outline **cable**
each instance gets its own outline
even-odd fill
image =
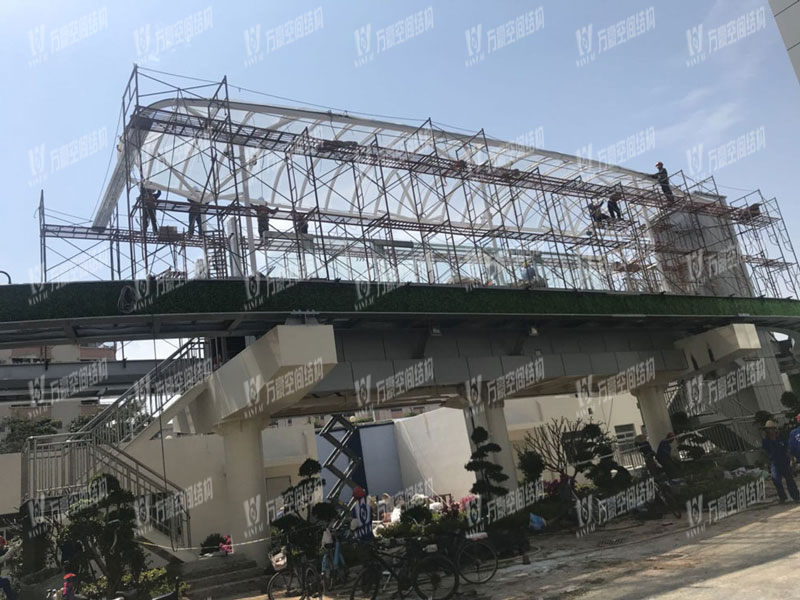
[[[114,155],[114,152],[122,123],[123,115],[122,107],[120,107],[119,117],[114,135],[114,143],[112,143],[106,170],[103,181],[101,185],[99,195],[91,214],[95,214],[102,199]]]

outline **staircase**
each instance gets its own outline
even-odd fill
[[[206,600],[211,597],[215,600],[248,596],[254,596],[265,593],[268,580],[263,568],[257,566],[256,562],[235,554],[222,557],[216,557],[204,558],[192,563],[186,563],[181,566],[181,578],[188,586],[187,596],[191,600]]]
[[[170,516],[160,507],[182,491],[180,487],[124,451],[124,447],[159,419],[181,396],[204,380],[212,371],[211,359],[206,357],[206,344],[198,338],[189,341],[160,363],[77,432],[27,438],[21,454],[22,503],[32,499],[57,499],[80,489],[100,474],[109,474],[118,479],[122,488],[132,492],[136,499],[142,538],[146,538],[149,530],[167,538],[173,551],[172,558],[179,549],[191,547],[190,520],[188,510],[184,507]]]

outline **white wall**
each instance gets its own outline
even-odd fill
[[[467,496],[475,480],[473,475],[464,468],[469,459],[471,452],[463,409],[441,408],[417,416],[395,421],[395,435],[397,443],[398,455],[404,486],[410,486],[430,478],[435,491],[440,494],[451,493],[454,500]]]

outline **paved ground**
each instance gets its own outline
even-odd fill
[[[670,518],[641,524],[627,517],[580,538],[568,534],[546,535],[531,540],[540,550],[531,553],[531,565],[522,565],[518,559],[502,568],[488,586],[462,587],[459,597],[480,600],[542,600],[546,599],[625,600],[653,599],[668,600],[745,599],[749,600],[800,599],[800,542],[800,507],[794,504],[781,506],[772,503],[747,510],[711,525],[693,537],[687,537],[688,520]],[[263,600],[267,596],[258,596],[247,600]]]

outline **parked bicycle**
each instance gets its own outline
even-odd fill
[[[350,596],[350,600],[375,599],[380,595],[384,597],[396,592],[402,599],[411,589],[423,600],[447,600],[453,597],[458,588],[459,576],[457,568],[453,562],[438,552],[437,544],[424,545],[417,539],[409,539],[399,552],[391,552],[392,540],[379,540],[369,544],[370,556],[354,582]]]
[[[491,580],[497,572],[499,564],[497,553],[488,539],[488,535],[484,532],[468,534],[463,529],[456,532],[440,534],[437,542],[441,550],[456,566],[459,574],[465,582],[475,584],[484,584]]]
[[[341,551],[341,543],[342,533],[333,531],[330,527],[326,527],[322,536],[322,549],[321,570],[323,585],[323,590],[326,595],[346,582],[349,576],[349,572],[345,561]]]
[[[270,600],[279,600],[291,598],[295,600],[303,600],[317,598],[321,599],[323,592],[322,579],[314,561],[306,557],[302,551],[292,545],[289,536],[279,552],[271,557],[272,565],[277,571],[268,582],[267,593]]]

